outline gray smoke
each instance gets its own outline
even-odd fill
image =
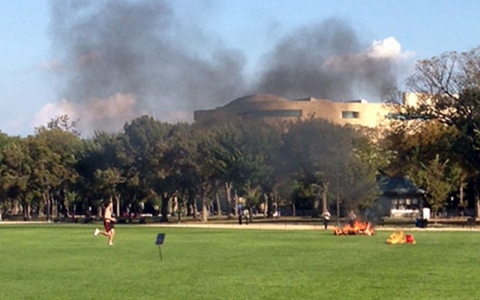
[[[70,110],[83,110],[79,118],[87,120],[91,129],[110,130],[120,129],[121,125],[137,114],[148,113],[164,120],[171,119],[173,114],[183,111],[190,112],[197,109],[208,109],[225,104],[238,97],[253,93],[269,93],[289,98],[312,97],[340,100],[357,98],[361,92],[364,97],[380,95],[384,89],[396,83],[394,61],[388,56],[378,57],[362,51],[368,46],[360,41],[352,27],[340,20],[328,20],[318,25],[300,29],[280,41],[262,62],[258,69],[261,76],[257,79],[247,81],[243,74],[245,62],[245,57],[241,50],[227,49],[197,28],[186,28],[183,21],[177,17],[167,1],[147,0],[52,0],[51,5],[53,16],[51,26],[56,55],[60,56],[61,74],[61,96],[72,105]],[[119,106],[103,117],[104,110],[97,110],[110,105]],[[126,110],[129,114],[121,115]]]
[[[106,101],[112,96],[118,99],[118,95],[134,95],[136,99],[135,108],[139,112],[155,113],[157,117],[166,118],[173,112],[209,107],[227,99],[240,96],[245,87],[241,73],[245,60],[243,55],[237,51],[206,44],[210,56],[201,57],[195,50],[199,45],[190,43],[189,36],[182,33],[181,21],[177,20],[173,12],[165,1],[144,0],[140,1],[54,0],[51,4],[53,15],[51,26],[55,47],[65,71],[61,73],[62,89],[62,96],[70,102],[77,104],[87,104],[91,102]],[[89,112],[83,112],[84,119],[93,120],[85,114]],[[103,129],[105,124],[93,124],[98,125]],[[128,120],[121,120],[121,124]]]
[[[289,98],[313,97],[336,100],[348,100],[357,99],[361,96],[379,100],[384,93],[397,84],[397,77],[396,58],[389,56],[380,56],[368,49],[368,44],[361,41],[351,26],[342,20],[336,19],[329,19],[318,25],[300,29],[283,39],[264,61],[266,68],[257,86],[256,90],[283,96]]]

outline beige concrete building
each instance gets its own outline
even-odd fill
[[[231,102],[224,106],[215,108],[216,109],[194,111],[194,121],[201,121],[229,119],[233,117],[252,118],[260,118],[268,120],[286,120],[305,119],[313,117],[327,120],[335,124],[344,125],[348,124],[364,126],[372,128],[380,125],[391,117],[394,112],[391,106],[381,103],[369,103],[363,99],[347,101],[333,101],[329,100],[312,98],[298,99],[291,100],[273,95],[267,94],[257,94],[239,98]]]

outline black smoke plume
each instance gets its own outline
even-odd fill
[[[244,56],[240,52],[211,45],[207,57],[202,57],[195,51],[198,45],[192,43],[181,34],[181,20],[178,20],[166,1],[145,0],[141,1],[56,0],[51,2],[53,17],[51,26],[56,52],[62,56],[60,60],[64,70],[60,75],[62,85],[61,96],[74,105],[76,110],[83,109],[79,123],[85,125],[81,118],[88,120],[95,129],[112,129],[128,120],[119,115],[113,114],[102,116],[103,111],[91,111],[99,106],[120,105],[124,104],[133,114],[148,113],[164,119],[175,119],[175,113],[207,107],[218,104],[232,97],[240,96],[245,87],[241,73],[244,65]],[[121,102],[123,96],[127,97],[129,101]],[[132,96],[136,99],[134,104],[130,101]],[[96,104],[103,101],[103,105]]]
[[[52,0],[51,5],[52,16],[51,29],[56,54],[62,67],[59,78],[64,106],[70,105],[70,111],[75,111],[85,131],[100,130],[118,131],[124,123],[137,115],[148,113],[166,121],[192,120],[193,110],[213,108],[225,104],[238,97],[254,93],[269,93],[289,98],[311,97],[341,100],[363,97],[380,95],[384,89],[396,83],[395,59],[389,56],[375,56],[359,38],[352,27],[343,21],[334,19],[300,29],[279,41],[272,41],[273,50],[264,57],[257,68],[260,77],[247,80],[244,75],[245,57],[241,49],[227,49],[202,31],[201,26],[189,30],[184,27],[185,22],[176,16],[168,1],[142,0],[133,1],[121,0]]]
[[[384,92],[397,85],[398,70],[397,65],[397,57],[376,52],[374,48],[363,42],[350,25],[340,19],[329,19],[320,24],[302,28],[281,40],[275,48],[264,61],[264,72],[258,83],[256,90],[283,96],[289,98],[312,97],[335,100],[349,100],[358,99],[363,96],[379,100]]]

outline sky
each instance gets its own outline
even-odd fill
[[[306,97],[346,100],[362,97],[372,102],[380,101],[379,94],[394,83],[400,86],[406,77],[413,72],[416,61],[437,56],[449,51],[467,51],[479,45],[480,21],[480,0],[261,0],[74,0],[0,0],[0,78],[0,131],[12,135],[26,136],[59,115],[68,114],[72,120],[77,120],[82,134],[88,136],[96,130],[117,131],[127,122],[142,114],[148,114],[167,122],[192,122],[194,110],[216,108],[242,96],[257,93],[268,93],[292,99]]]

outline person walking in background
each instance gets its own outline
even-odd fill
[[[351,227],[353,227],[357,218],[357,217],[353,210],[351,210],[348,215],[348,222]]]
[[[243,211],[243,215],[245,219],[245,223],[248,225],[250,221],[250,213],[248,209],[246,209]]]
[[[113,240],[115,233],[114,224],[116,220],[113,216],[113,201],[110,199],[107,203],[104,214],[104,223],[103,221],[105,231],[100,231],[97,227],[94,232],[94,236],[98,236],[98,234],[101,234],[108,237],[108,245],[112,246],[113,244]]]
[[[243,211],[243,207],[240,203],[237,208],[238,220],[238,224],[241,225],[242,225]]]
[[[323,217],[324,229],[326,230],[328,229],[328,225],[331,215],[328,210],[325,210],[322,215]]]

